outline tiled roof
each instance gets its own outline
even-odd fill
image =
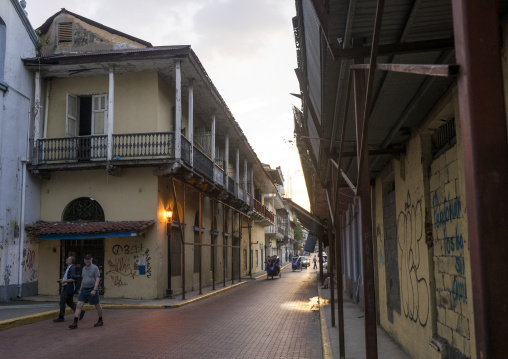
[[[53,222],[39,221],[25,227],[26,231],[35,236],[60,235],[77,234],[91,234],[114,233],[119,233],[136,232],[140,234],[147,231],[155,223],[154,219],[149,221],[129,221],[107,222],[89,222],[85,221],[69,222]]]

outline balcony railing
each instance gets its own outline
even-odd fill
[[[183,135],[181,138],[181,156],[183,161],[190,165],[191,163],[191,143]]]
[[[213,177],[214,181],[222,186],[224,186],[224,172],[219,166],[215,165],[214,168],[214,173]]]
[[[87,136],[41,139],[38,140],[38,153],[37,155],[38,163],[57,162],[73,162],[95,160],[105,160],[107,156],[108,140],[107,135],[96,135],[92,136]],[[174,132],[157,132],[155,133],[121,134],[113,135],[113,158],[120,159],[167,157],[174,157]]]
[[[174,132],[156,132],[154,133],[122,134],[113,134],[113,158],[120,157],[120,159],[146,157],[174,157]]]
[[[194,168],[201,172],[203,174],[210,179],[214,179],[214,175],[213,171],[214,165],[211,159],[209,158],[196,147],[195,146],[193,153],[193,164]]]
[[[71,162],[97,160],[105,159],[107,155],[107,137],[105,134],[100,136],[89,136],[43,139],[38,140],[37,144],[38,148],[38,154],[37,158],[39,163],[59,161]]]
[[[266,218],[268,218],[272,223],[274,220],[274,214],[270,211],[263,205],[258,201],[255,199],[253,200],[254,204],[254,209],[260,214]]]

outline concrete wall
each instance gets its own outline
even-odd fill
[[[408,141],[406,154],[392,160],[376,179],[374,190],[375,195],[375,211],[374,226],[376,230],[379,320],[382,327],[414,358],[459,358],[474,357],[473,313],[471,287],[470,259],[467,232],[464,173],[458,104],[456,90],[452,89],[442,98],[423,125]],[[454,119],[456,128],[456,142],[438,151],[433,145],[434,134],[446,120]],[[395,204],[396,222],[389,218]],[[438,352],[431,343],[443,348]]]
[[[24,231],[24,223],[29,223],[37,219],[39,214],[38,196],[39,197],[38,181],[27,173],[22,163],[29,155],[28,138],[34,111],[34,76],[24,68],[21,58],[36,56],[36,46],[30,34],[33,30],[24,16],[18,2],[14,4],[10,1],[1,1],[0,6],[0,17],[5,25],[5,46],[0,53],[4,73],[0,75],[1,88],[7,87],[5,91],[0,90],[0,301],[5,301],[20,295],[24,296],[36,294],[39,258],[37,241],[29,240]],[[25,191],[23,199],[23,188]]]

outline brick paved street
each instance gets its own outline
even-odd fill
[[[6,330],[0,332],[0,357],[13,358],[224,358],[322,358],[319,316],[315,271],[310,269],[294,272],[289,267],[282,271],[282,278],[256,281],[201,301],[175,309],[140,309],[104,310],[105,327],[92,328],[97,319],[96,312],[88,312],[77,330],[69,330],[68,326],[71,322],[72,317],[67,315],[65,323],[54,323],[49,320]]]

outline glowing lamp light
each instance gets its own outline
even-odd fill
[[[171,210],[167,210],[166,213],[166,217],[168,222],[171,222],[172,218],[172,216],[173,212]]]

